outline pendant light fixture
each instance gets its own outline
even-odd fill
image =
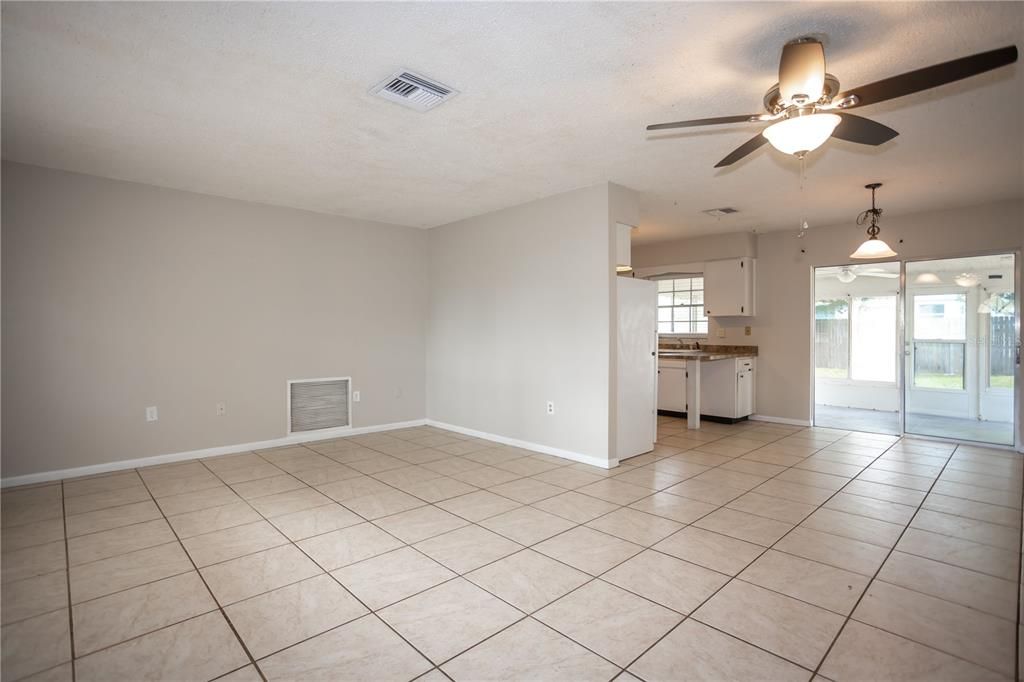
[[[868,239],[858,247],[854,253],[850,254],[850,258],[857,259],[872,259],[894,257],[898,254],[878,237],[880,229],[877,223],[883,210],[875,207],[875,192],[883,183],[870,183],[864,187],[871,190],[872,196],[872,208],[861,213],[856,220],[857,224],[861,225],[870,220],[870,224],[867,229]]]

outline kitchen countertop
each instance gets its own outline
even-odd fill
[[[712,361],[732,358],[747,357],[756,357],[758,353],[757,346],[719,346],[711,345],[700,349],[688,348],[659,348],[658,353],[659,359],[677,359],[681,360],[692,359],[704,361]]]

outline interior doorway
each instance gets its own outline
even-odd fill
[[[896,435],[901,434],[899,379],[899,297],[900,263],[894,262],[818,268],[814,272],[814,328],[815,386],[814,423],[819,426]]]

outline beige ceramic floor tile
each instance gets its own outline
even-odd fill
[[[362,497],[345,500],[343,504],[356,513],[369,520],[373,520],[419,507],[425,506],[425,502],[413,496],[395,489],[390,489],[385,492],[376,493]]]
[[[319,575],[228,606],[225,612],[253,656],[258,659],[366,614],[368,610],[329,575]]]
[[[66,498],[95,493],[142,485],[142,480],[134,470],[129,472],[69,480],[63,481],[63,493]]]
[[[815,669],[845,620],[836,614],[771,591],[740,581],[732,581],[692,615],[698,621],[721,630],[810,669]]]
[[[656,550],[725,574],[734,575],[738,573],[764,551],[763,547],[713,532],[691,526],[685,528],[654,546]]]
[[[850,614],[870,580],[865,576],[785,553],[769,550],[738,576],[742,580],[761,586],[844,615]]]
[[[524,504],[534,503],[564,493],[565,489],[551,484],[529,478],[507,482],[490,488],[491,492]]]
[[[64,505],[65,515],[71,515],[80,514],[123,505],[145,501],[152,499],[145,487],[140,484],[139,485],[126,488],[83,495],[66,499]]]
[[[853,614],[854,619],[959,657],[1009,676],[1014,674],[1016,630],[1015,623],[936,598],[875,580]]]
[[[886,548],[852,539],[821,532],[798,526],[772,547],[777,550],[867,576],[873,576],[884,560],[888,552]]]
[[[33,546],[10,552],[4,552],[0,559],[2,578],[4,584],[50,573],[59,570],[65,569],[67,565],[64,544],[63,540],[42,545]]]
[[[1019,580],[1017,569],[1019,554],[999,548],[945,535],[933,533],[909,527],[895,548],[899,550],[1011,581]]]
[[[218,488],[161,498],[157,502],[164,514],[168,516],[217,507],[240,502],[241,500],[230,487],[223,486]]]
[[[74,635],[76,655],[80,656],[216,609],[216,604],[197,573],[192,571],[183,574],[75,605],[73,609]]]
[[[335,501],[343,503],[347,500],[358,498],[373,494],[390,492],[392,488],[381,482],[368,476],[361,475],[357,477],[341,480],[318,486],[318,490]]]
[[[750,492],[728,503],[727,508],[791,524],[797,524],[805,518],[817,508],[813,505],[769,496],[754,492]]]
[[[747,492],[745,489],[732,487],[709,481],[700,481],[693,478],[682,482],[665,490],[664,492],[713,505],[723,505],[738,497],[742,496]]]
[[[828,678],[840,682],[851,680],[880,680],[884,679],[929,682],[961,682],[967,680],[982,682],[993,682],[1007,679],[994,672],[898,636],[851,620],[844,628],[821,668],[821,673]]]
[[[809,671],[696,621],[691,619],[684,622],[637,660],[629,669],[646,680],[667,682],[681,680],[697,682],[722,682],[726,680],[745,680],[761,682],[805,682],[810,675]]]
[[[1020,550],[1021,533],[1018,529],[1006,526],[930,510],[921,510],[914,518],[910,527],[951,536],[1016,552]]]
[[[179,543],[175,542],[70,568],[70,584],[73,603],[78,603],[193,570],[194,566]]]
[[[244,501],[239,501],[230,504],[167,517],[167,520],[180,538],[184,539],[198,535],[255,522],[260,521],[262,517]]]
[[[147,500],[140,502],[76,515],[68,516],[66,520],[68,537],[74,537],[80,535],[108,530],[115,528],[162,518],[162,513],[153,500]]]
[[[211,679],[245,665],[249,660],[220,612],[216,611],[171,626],[76,660],[76,679],[82,682],[108,682],[112,680],[128,680]]]
[[[714,505],[663,492],[659,492],[633,503],[628,507],[666,518],[684,524],[693,522],[718,508]]]
[[[432,665],[375,616],[369,615],[296,645],[259,662],[260,668],[270,681],[299,679],[354,682],[369,680],[384,682],[405,682],[431,669]]]
[[[281,473],[280,475],[238,483],[231,486],[238,495],[244,499],[251,500],[256,498],[305,488],[306,484],[294,477],[286,473]]]
[[[416,548],[450,569],[460,574],[470,571],[522,549],[521,545],[479,526],[472,525],[417,543]]]
[[[293,542],[362,523],[363,519],[336,503],[334,503],[274,517],[269,521]]]
[[[214,595],[223,607],[248,598],[319,574],[320,570],[306,555],[292,545],[286,545],[204,568],[200,571]]]
[[[508,499],[486,491],[481,490],[439,502],[435,505],[472,522],[478,522],[490,517],[518,508],[520,504]]]
[[[564,680],[609,680],[618,672],[618,668],[551,629],[532,619],[524,619],[445,664],[442,670],[455,681],[500,680],[515,682],[522,680],[560,682]]]
[[[467,579],[526,613],[531,613],[557,599],[591,579],[589,575],[529,549],[526,549],[467,574]]]
[[[198,568],[203,567],[288,543],[288,539],[266,521],[261,520],[254,523],[238,526],[196,536],[186,539],[182,543]]]
[[[57,541],[64,539],[64,522],[59,518],[55,518],[3,529],[3,533],[0,537],[0,547],[4,553]]]
[[[908,524],[916,511],[916,507],[840,492],[826,503],[825,508],[871,518],[886,522],[902,525]]]
[[[577,523],[584,523],[612,511],[616,510],[619,506],[603,500],[576,492],[570,491],[533,503],[533,507]]]
[[[249,500],[250,505],[264,516],[269,518],[288,514],[324,505],[331,502],[330,498],[311,488],[305,487],[298,489],[256,498]]]
[[[467,521],[435,506],[426,506],[375,520],[375,524],[406,543],[411,544],[468,525]]]
[[[69,562],[72,566],[99,560],[175,541],[176,537],[165,520],[161,518],[155,520],[72,538],[68,542],[68,554]]]
[[[929,559],[897,551],[892,553],[880,571],[878,579],[1011,620],[1016,619],[1017,583],[990,576]]]
[[[592,581],[536,613],[534,617],[563,634],[620,666],[625,666],[683,619],[679,614],[602,581]]]
[[[531,545],[571,528],[576,524],[567,520],[532,507],[521,507],[516,509],[482,521],[480,525],[524,545]]]
[[[328,572],[342,567],[401,547],[403,543],[369,522],[356,525],[303,540],[298,542],[298,546]]]
[[[729,580],[729,576],[650,550],[646,550],[640,554],[626,561],[602,576],[603,580],[684,614],[688,614]]]
[[[379,611],[379,615],[427,657],[439,664],[470,647],[521,618],[523,613],[463,579],[459,578],[433,588]]]
[[[427,502],[435,503],[475,492],[477,488],[468,484],[445,476],[403,486],[403,491]]]
[[[4,625],[67,607],[68,603],[67,572],[62,570],[6,584],[0,592],[2,599],[0,606],[0,614]]]
[[[932,493],[926,499],[922,506],[925,509],[947,513],[1017,528],[1021,527],[1021,516],[1019,510],[1006,507]]]
[[[595,576],[603,573],[641,551],[644,547],[596,530],[584,527],[578,527],[533,546],[537,551]]]
[[[849,538],[883,547],[890,548],[895,544],[904,530],[904,526],[821,507],[800,525],[809,529]]]
[[[675,521],[629,508],[621,508],[615,511],[589,522],[586,526],[643,546],[650,546],[681,529],[683,525]]]
[[[622,481],[611,478],[607,478],[578,489],[578,492],[618,505],[627,505],[655,493],[653,489]]]
[[[17,680],[34,673],[45,671],[71,659],[68,609],[60,610],[2,626],[2,644],[0,648],[2,655],[0,662],[5,680]]]
[[[770,546],[789,531],[794,526],[780,521],[727,508],[722,508],[694,522],[694,526],[763,546]]]
[[[411,547],[405,547],[341,568],[331,574],[373,610],[377,610],[453,578],[456,574]]]

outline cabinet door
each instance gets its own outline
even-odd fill
[[[657,409],[679,412],[686,412],[686,384],[685,367],[660,367],[658,373],[658,394]]]
[[[705,315],[710,316],[752,316],[753,266],[752,259],[748,258],[715,261],[709,261],[704,264],[704,298]]]

